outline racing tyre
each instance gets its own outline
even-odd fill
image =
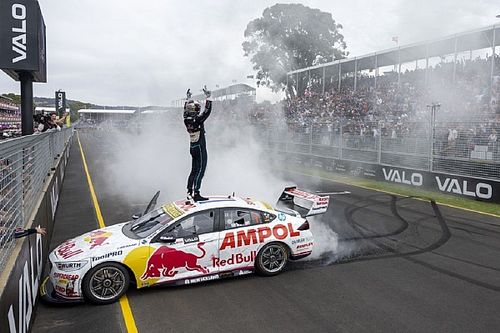
[[[85,276],[82,283],[82,288],[85,299],[86,299],[96,304],[109,304],[117,301],[128,289],[130,282],[130,277],[126,268],[119,264],[110,262],[101,264],[91,269]]]
[[[262,276],[271,276],[276,275],[282,272],[285,268],[288,261],[289,255],[288,248],[284,244],[280,243],[269,243],[264,246],[259,252],[256,258],[255,265],[256,273]]]

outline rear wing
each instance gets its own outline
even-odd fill
[[[283,204],[289,208],[296,209],[294,208],[300,207],[297,209],[302,217],[312,216],[314,215],[323,214],[327,211],[329,204],[329,196],[322,196],[300,190],[295,186],[285,188],[278,201],[277,206]],[[291,203],[292,205],[297,207],[289,207]]]

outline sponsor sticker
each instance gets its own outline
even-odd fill
[[[83,239],[91,245],[90,248],[91,249],[98,246],[104,245],[106,240],[111,236],[112,236],[112,233],[107,231],[101,230],[96,230],[98,231],[91,232],[88,236]]]
[[[272,227],[264,226],[252,229],[226,232],[220,248],[220,250],[224,250],[226,248],[233,248],[255,244],[263,243],[268,238],[273,237],[279,240],[285,239],[289,237],[296,237],[300,236],[300,232],[293,229],[292,223],[287,223],[287,225],[283,224],[277,224]]]
[[[100,256],[94,257],[92,257],[92,261],[97,261],[105,259],[116,256],[122,255],[123,251],[121,250],[117,250],[119,251],[116,251],[104,254]]]
[[[184,212],[180,210],[177,206],[172,203],[168,203],[170,204],[167,204],[162,207],[165,212],[166,213],[174,219],[183,215],[184,213]]]
[[[201,282],[215,280],[220,278],[219,275],[220,274],[214,274],[216,275],[203,276],[191,279],[187,279],[183,282],[186,284],[198,283]]]
[[[76,255],[80,254],[84,252],[82,249],[73,249],[76,245],[72,240],[68,240],[62,244],[57,248],[57,255],[64,259],[67,259]]]
[[[77,274],[68,274],[56,272],[53,274],[54,278],[61,279],[71,280],[75,280],[79,278],[79,275]]]
[[[256,257],[256,251],[251,251],[251,253],[247,255],[242,254],[244,253],[231,254],[230,258],[225,259],[221,259],[217,257],[213,256],[211,259],[213,268],[225,267],[225,266],[238,264],[247,263],[251,265],[252,267]]]
[[[123,245],[119,247],[118,248],[118,249],[122,249],[134,246],[137,244],[135,243],[130,243],[132,244]]]
[[[183,238],[184,244],[199,242],[199,238],[198,235],[194,235],[192,236],[188,236]]]
[[[175,276],[181,270],[196,271],[203,274],[207,274],[209,272],[207,268],[202,266],[197,261],[206,255],[206,251],[203,247],[205,243],[201,242],[196,246],[202,253],[198,256],[192,253],[182,251],[172,247],[166,246],[161,246],[156,249],[147,261],[146,268],[140,279],[142,280],[146,280],[150,278],[155,278],[166,277],[170,278]]]

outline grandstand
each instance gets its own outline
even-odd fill
[[[21,119],[20,106],[16,104],[13,100],[5,96],[0,96],[0,140],[11,137],[20,135],[21,129]]]
[[[256,89],[248,85],[244,84],[235,84],[223,88],[217,89],[212,91],[212,96],[215,102],[219,102],[235,100],[240,100],[245,99],[251,101],[252,103],[255,102],[256,93]],[[184,107],[185,97],[183,98],[172,101],[171,105],[174,107]],[[200,100],[205,99],[205,96],[202,94],[198,94],[191,97],[196,100]]]
[[[407,168],[418,170],[490,179],[500,179],[500,152],[497,135],[500,130],[500,109],[497,102],[500,97],[500,57],[494,52],[500,33],[500,27],[492,26],[437,39],[332,62],[293,71],[287,74],[288,99],[283,108],[288,127],[280,130],[270,129],[269,140],[276,149],[313,158],[323,158]],[[266,116],[266,121],[277,116],[271,114]]]
[[[54,107],[42,106],[40,106],[35,108],[35,114],[41,113],[45,114],[49,114],[53,112],[56,112],[56,108]],[[70,112],[70,108],[66,108],[66,112],[68,113]]]
[[[500,37],[500,26],[492,26],[482,28],[424,42],[411,44],[347,59],[341,59],[331,62],[297,70],[287,73],[288,88],[292,87],[300,94],[308,87],[315,84],[317,88],[321,87],[322,93],[333,88],[341,90],[343,78],[352,77],[352,90],[357,90],[359,75],[370,73],[367,77],[372,78],[372,86],[377,89],[377,79],[380,75],[381,70],[392,66],[396,68],[397,82],[400,86],[402,70],[409,64],[415,64],[414,68],[418,69],[420,60],[424,62],[425,83],[429,80],[429,70],[432,64],[436,59],[453,58],[451,81],[456,81],[460,55],[465,52],[468,56],[469,60],[473,60],[473,51],[487,49],[491,49],[491,54],[495,54],[495,48]],[[490,57],[490,82],[492,82],[496,69],[494,57]]]
[[[94,123],[98,123],[106,121],[115,122],[123,122],[129,120],[136,114],[137,110],[129,109],[117,109],[119,110],[111,109],[79,109],[78,112],[78,116],[81,121],[88,121]]]

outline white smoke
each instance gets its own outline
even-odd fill
[[[308,257],[308,260],[324,259],[325,256],[332,259],[333,262],[337,258],[336,254],[340,251],[339,250],[338,234],[332,230],[329,226],[320,220],[320,218],[308,218],[311,230],[313,234],[314,238],[314,244],[313,251],[310,257]]]
[[[162,192],[157,204],[185,198],[186,192],[186,181],[191,168],[191,157],[189,153],[189,138],[182,121],[182,111],[156,116],[149,116],[136,120],[141,123],[141,130],[110,130],[104,144],[108,145],[106,150],[109,154],[104,165],[105,192],[128,204],[139,206],[145,205],[158,189]],[[235,191],[236,196],[249,197],[274,204],[284,187],[291,184],[289,176],[285,178],[279,170],[284,168],[272,159],[271,151],[266,150],[260,137],[261,133],[246,121],[225,119],[222,111],[214,107],[213,113],[205,123],[208,155],[208,163],[201,190],[202,195],[228,195]],[[339,247],[338,236],[321,217],[314,217],[310,219],[311,230],[315,239],[313,253],[309,259],[325,259],[330,263],[338,259]],[[311,187],[320,187],[321,181],[310,183]]]

